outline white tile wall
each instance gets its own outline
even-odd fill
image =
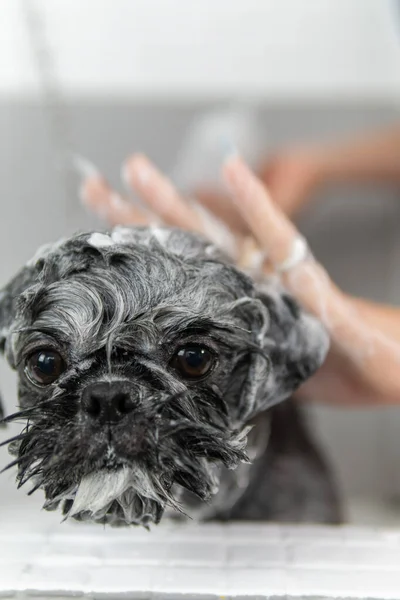
[[[0,0],[0,91],[37,91],[34,60],[24,35],[26,10],[34,8],[44,25],[44,35],[51,50],[58,81],[64,91],[75,96],[86,95],[119,96],[208,97],[232,95],[255,95],[261,98],[337,98],[341,97],[400,98],[400,14],[396,13],[395,0],[279,0],[193,0],[186,2],[178,0],[6,0]]]
[[[2,0],[0,4],[0,94],[8,92],[21,95],[25,93],[40,93],[40,88],[34,58],[32,54],[22,10],[22,2],[13,0]]]
[[[17,507],[4,507],[0,515],[0,597],[21,595],[47,597],[81,595],[115,597],[123,593],[125,597],[156,600],[167,597],[216,598],[246,597],[251,598],[285,597],[363,598],[400,599],[400,530],[384,530],[349,527],[329,528],[317,526],[285,526],[262,524],[203,525],[163,523],[149,532],[141,528],[113,529],[74,523],[61,523],[59,514],[39,512],[35,503]]]

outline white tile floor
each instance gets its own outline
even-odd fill
[[[180,525],[165,523],[149,532],[142,529],[113,529],[73,523],[60,523],[59,514],[39,512],[36,503],[3,507],[0,517],[0,596],[23,598],[29,596],[62,598],[72,596],[107,597],[114,598],[120,594],[127,598],[152,599],[185,597],[196,598],[268,598],[272,596],[288,598],[365,598],[400,599],[400,529],[369,529],[358,527],[329,528],[308,526],[296,527],[258,524],[202,525]]]

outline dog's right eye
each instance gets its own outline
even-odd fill
[[[26,361],[25,372],[29,379],[35,384],[45,386],[49,385],[58,379],[58,378],[65,370],[66,366],[61,356],[58,352],[51,350],[42,350],[32,354]]]

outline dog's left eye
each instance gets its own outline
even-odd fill
[[[205,377],[212,369],[215,363],[215,358],[213,353],[207,348],[203,346],[195,344],[191,344],[180,348],[173,357],[170,364],[184,379],[199,379]]]
[[[49,385],[58,379],[58,378],[66,368],[64,361],[60,355],[60,354],[52,350],[41,350],[33,354],[27,359],[25,369],[26,374],[33,383],[45,386]]]

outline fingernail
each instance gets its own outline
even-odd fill
[[[144,161],[140,160],[135,160],[134,167],[132,165],[132,161],[128,161],[122,166],[121,175],[122,179],[126,185],[130,188],[132,180],[132,172],[134,168],[135,178],[143,185],[147,185],[148,182],[151,176],[151,169]]]
[[[72,163],[74,167],[83,178],[99,176],[100,173],[96,166],[90,161],[84,157],[78,154],[74,154],[72,157]]]
[[[240,154],[237,147],[232,140],[226,138],[221,140],[221,151],[223,158],[223,162],[225,162],[232,158],[236,157]]]
[[[149,167],[145,164],[140,164],[136,166],[136,175],[141,184],[146,185],[147,185],[149,181],[151,176],[151,172]]]

